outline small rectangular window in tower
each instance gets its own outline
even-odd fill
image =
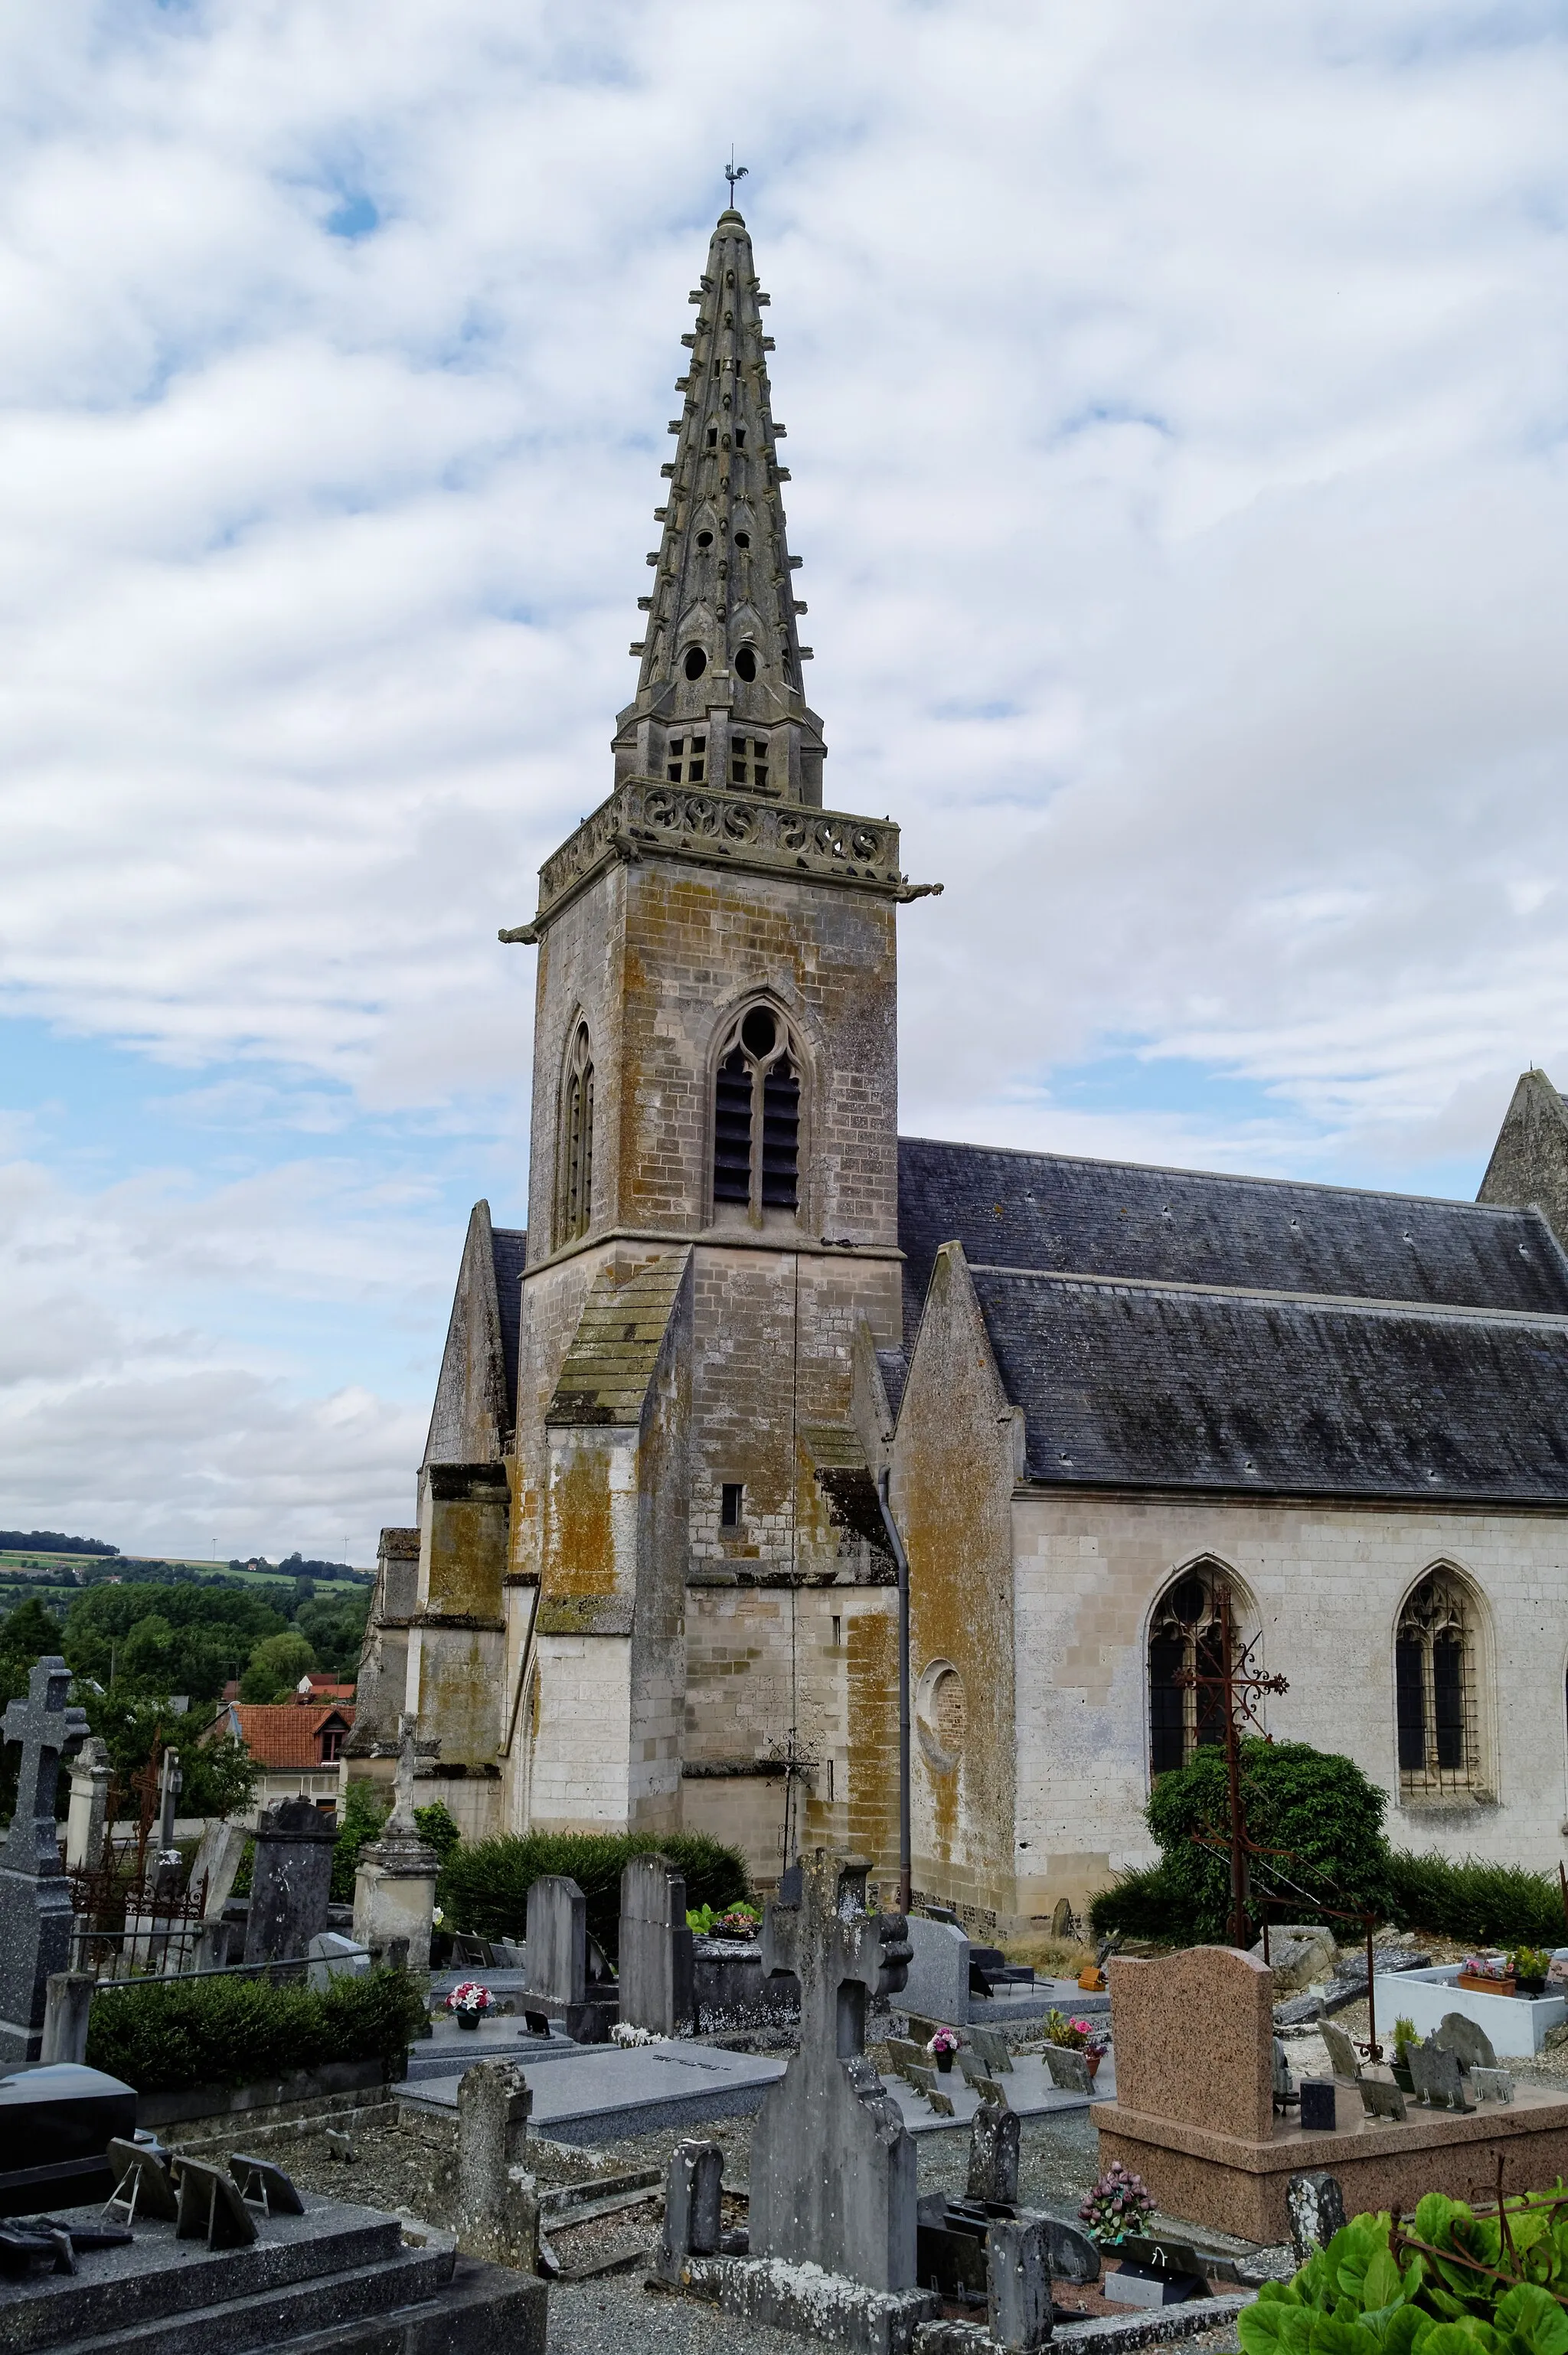
[[[667,773],[668,782],[678,783],[682,779],[683,763],[682,757],[685,747],[685,738],[669,739],[667,750]]]
[[[827,1761],[827,1795],[828,1805],[834,1804],[836,1796],[835,1787],[835,1763],[831,1758]]]
[[[720,1526],[726,1529],[739,1529],[742,1524],[743,1483],[723,1483],[721,1488]]]
[[[842,1620],[840,1615],[835,1614],[831,1619],[831,1643],[834,1649],[840,1648],[842,1640]]]
[[[692,783],[702,783],[705,777],[706,736],[694,736],[691,740],[690,753],[687,762],[686,774],[687,781]]]

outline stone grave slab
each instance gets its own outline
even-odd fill
[[[256,1829],[253,1873],[243,1958],[247,1962],[304,1958],[312,1941],[326,1925],[336,1821],[305,1798],[285,1800],[263,1813]]]
[[[528,2079],[532,2133],[555,2140],[588,2146],[723,2116],[750,2115],[759,2109],[767,2092],[784,2073],[784,2062],[777,2058],[733,2052],[684,2040],[663,2046],[620,2048],[601,2045],[566,2048],[565,2054],[535,2070],[530,2053],[518,2050],[515,2055]],[[457,2109],[460,2074],[414,2079],[392,2090],[403,2105],[450,2114]]]
[[[969,1986],[969,1941],[962,1929],[954,1923],[911,1914],[905,1927],[912,1955],[901,2000],[903,2009],[936,2022],[962,2026],[972,2017]]]
[[[623,1872],[621,1890],[619,1973],[619,2018],[627,2022],[669,2037],[693,2022],[693,1934],[686,1924],[686,1882],[664,1856],[652,1854],[632,1858]]]

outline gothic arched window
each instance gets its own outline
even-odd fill
[[[1150,1626],[1148,1659],[1151,1772],[1156,1775],[1188,1764],[1198,1748],[1223,1742],[1223,1706],[1220,1695],[1211,1689],[1184,1685],[1179,1680],[1189,1675],[1219,1675],[1223,1668],[1218,1591],[1223,1575],[1209,1564],[1186,1571],[1157,1602]]]
[[[586,1025],[580,1024],[569,1054],[562,1093],[560,1199],[558,1241],[563,1244],[586,1233],[591,1222],[594,1099],[594,1072]]]
[[[1470,1789],[1477,1764],[1475,1607],[1457,1577],[1440,1569],[1426,1575],[1409,1596],[1401,1614],[1395,1644],[1395,1686],[1398,1758],[1403,1795],[1417,1796]]]
[[[723,1045],[716,1076],[713,1165],[714,1204],[743,1204],[756,1224],[766,1209],[797,1209],[801,1069],[783,1020],[770,1006],[756,1003],[740,1018]]]

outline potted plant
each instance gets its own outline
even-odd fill
[[[1392,2073],[1395,2082],[1406,2094],[1413,2094],[1413,2075],[1409,2057],[1409,2049],[1420,2041],[1413,2020],[1402,2016],[1396,2019],[1393,2034],[1393,2054]]]
[[[445,1998],[445,2009],[455,2018],[459,2030],[475,2030],[494,2008],[494,1999],[488,1988],[476,1980],[465,1980],[453,1988]]]
[[[1512,1997],[1515,1992],[1515,1980],[1505,1958],[1499,1956],[1470,1955],[1462,1962],[1456,1983],[1460,1988],[1484,1994]]]
[[[1141,2179],[1117,2160],[1097,2181],[1077,2211],[1092,2239],[1103,2246],[1112,2246],[1128,2237],[1139,2237],[1157,2204]]]
[[[938,2071],[943,2073],[949,2073],[953,2066],[954,2057],[959,2048],[960,2039],[956,2030],[947,2027],[938,2027],[925,2047],[925,2051],[933,2059]]]
[[[1509,1955],[1508,1966],[1513,1976],[1518,1994],[1529,1997],[1538,1997],[1545,1993],[1551,1957],[1547,1953],[1522,1945]]]

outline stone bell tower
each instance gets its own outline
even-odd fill
[[[896,905],[917,895],[900,872],[897,826],[823,808],[823,728],[804,698],[794,579],[760,290],[744,220],[727,210],[714,229],[696,306],[649,591],[636,693],[614,729],[613,791],[540,871],[538,915],[503,938],[539,945],[528,1236],[520,1317],[500,1753],[511,1825],[709,1828],[743,1843],[767,1875],[806,1831],[882,1847],[891,1771],[881,1754],[851,1772],[847,1731],[857,1714],[880,1724],[891,1668],[889,1560],[851,1401],[854,1352],[896,1342],[901,1325],[896,1204]]]

